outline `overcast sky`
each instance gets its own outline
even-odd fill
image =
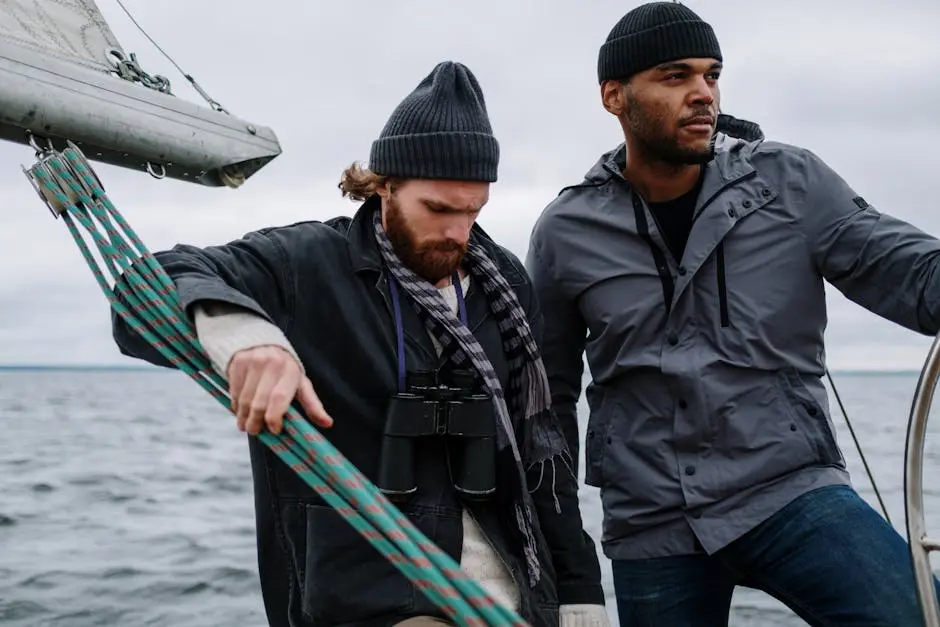
[[[97,168],[113,201],[153,251],[184,242],[202,245],[225,242],[258,227],[354,213],[356,205],[341,198],[335,184],[347,163],[368,158],[370,144],[397,103],[442,59],[467,63],[480,80],[502,151],[500,178],[479,221],[497,238],[522,257],[533,220],[563,185],[578,182],[600,153],[621,142],[618,123],[601,108],[596,77],[596,51],[615,22],[638,2],[488,0],[475,3],[281,0],[213,2],[164,3],[124,0],[139,22],[208,92],[235,115],[275,129],[285,152],[239,190],[205,188],[105,166]],[[769,138],[808,147],[824,158],[875,206],[933,233],[940,233],[940,202],[935,191],[940,140],[940,84],[935,75],[940,62],[940,4],[933,0],[793,0],[789,1],[690,0],[686,3],[714,25],[724,51],[723,110],[761,123]],[[0,155],[0,363],[128,363],[111,342],[108,305],[62,223],[53,221],[19,169],[33,161],[30,149],[3,142]],[[930,341],[880,319],[833,293],[830,297],[829,361],[832,368],[920,369]],[[201,102],[182,78],[137,31],[113,0],[97,0],[124,50],[137,53],[144,70],[169,76],[178,96]]]

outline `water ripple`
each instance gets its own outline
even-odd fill
[[[6,430],[0,445],[0,557],[0,623],[5,627],[93,627],[98,626],[209,627],[265,624],[256,569],[253,499],[246,441],[234,428],[231,416],[189,379],[174,372],[80,373],[0,372],[0,421]],[[904,430],[916,378],[847,378],[838,383],[895,524],[904,524],[902,484]],[[803,624],[786,607],[763,593],[739,588],[733,598],[731,627],[794,627]],[[871,503],[877,504],[843,420],[837,418],[838,437],[859,490]],[[584,515],[588,531],[598,539],[601,521],[597,489],[582,487]],[[940,468],[940,439],[930,436],[926,448],[926,477],[935,476]],[[931,485],[926,491],[928,529],[940,513],[940,489]],[[615,613],[609,562],[602,558],[602,569],[610,610]]]

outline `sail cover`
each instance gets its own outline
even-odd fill
[[[177,97],[170,92],[167,78],[142,73],[132,55],[125,53],[94,0],[0,0],[0,140],[32,145],[33,137],[59,145],[73,140],[90,159],[170,178],[213,186],[237,187],[282,152],[273,129],[238,118],[221,109]]]
[[[107,52],[110,47],[124,53],[116,38],[93,0],[0,0],[0,38],[20,46],[28,47],[38,52],[107,72],[113,71],[113,66],[109,62]]]

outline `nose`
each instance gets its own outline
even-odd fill
[[[696,105],[712,105],[715,100],[715,95],[712,87],[703,76],[696,80],[689,99]]]
[[[462,244],[468,241],[473,222],[473,217],[469,215],[463,215],[457,214],[447,221],[444,232],[445,239],[458,242]]]

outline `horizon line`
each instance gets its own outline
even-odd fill
[[[40,370],[44,371],[83,370],[95,371],[108,370],[135,371],[139,370],[152,371],[177,371],[177,369],[157,366],[148,363],[124,364],[93,363],[81,364],[31,363],[14,363],[6,364],[0,363],[0,371],[32,371]],[[841,368],[829,370],[831,374],[862,375],[871,375],[875,374],[888,375],[912,375],[921,373],[920,369],[878,369]]]

